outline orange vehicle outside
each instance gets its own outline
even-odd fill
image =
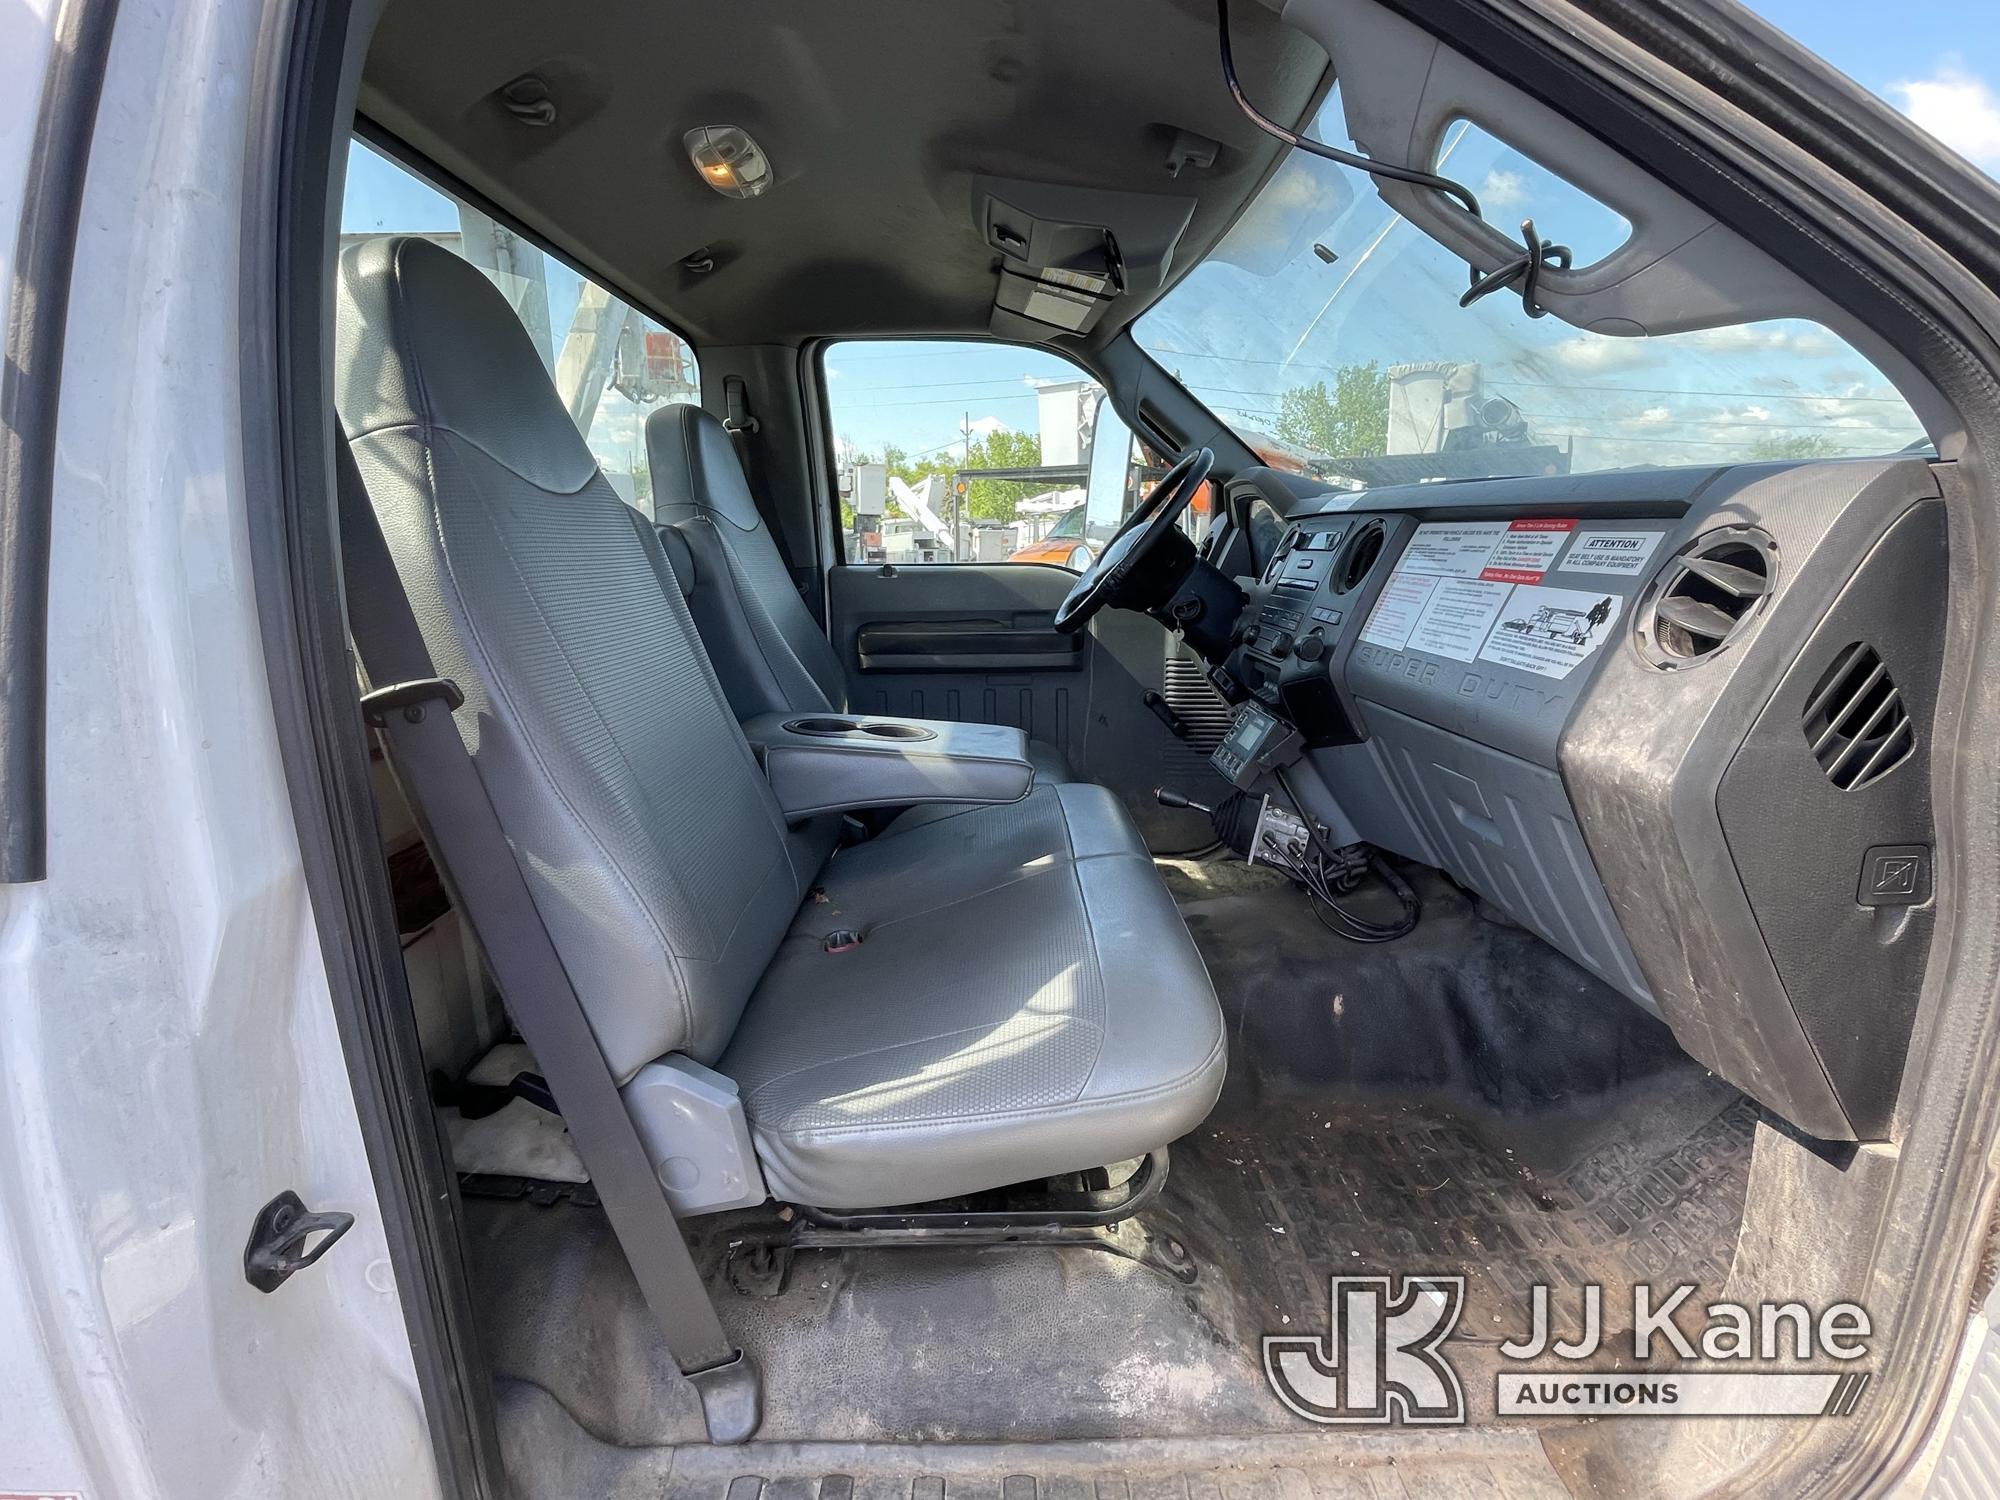
[[[1009,555],[1006,561],[1014,563],[1044,563],[1066,566],[1079,572],[1095,554],[1097,548],[1087,541],[1083,533],[1085,506],[1079,505],[1065,513],[1048,535],[1036,542]],[[1190,512],[1199,517],[1208,518],[1212,504],[1212,487],[1205,481],[1189,505]],[[1150,480],[1141,485],[1140,498],[1152,489]]]

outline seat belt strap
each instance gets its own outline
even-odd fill
[[[795,589],[811,604],[813,574],[795,559],[789,535],[760,478],[752,437],[761,430],[761,424],[749,410],[746,384],[740,376],[724,377],[725,429],[729,432],[754,504],[772,538]]]
[[[502,997],[543,1072],[591,1176],[591,1181],[676,1364],[700,1394],[711,1442],[747,1441],[761,1419],[761,1385],[755,1361],[729,1342],[613,1077],[451,713],[463,700],[457,686],[439,679],[344,434],[336,440],[338,511],[350,634],[371,690],[361,700],[370,720],[384,731],[397,777],[405,782],[441,874],[485,952]]]

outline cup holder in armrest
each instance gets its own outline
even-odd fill
[[[788,720],[783,727],[787,732],[819,737],[844,737],[864,735],[886,740],[909,742],[930,740],[936,738],[935,732],[914,724],[890,722],[868,722],[846,717],[818,716]]]

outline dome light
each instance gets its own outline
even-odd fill
[[[752,198],[765,193],[774,178],[768,159],[748,133],[739,127],[727,125],[695,127],[684,134],[683,143],[699,178],[718,193],[735,198]]]

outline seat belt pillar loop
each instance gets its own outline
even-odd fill
[[[723,381],[726,413],[724,426],[740,444],[744,435],[759,432],[760,425],[748,409],[746,384],[739,376],[729,376]]]

